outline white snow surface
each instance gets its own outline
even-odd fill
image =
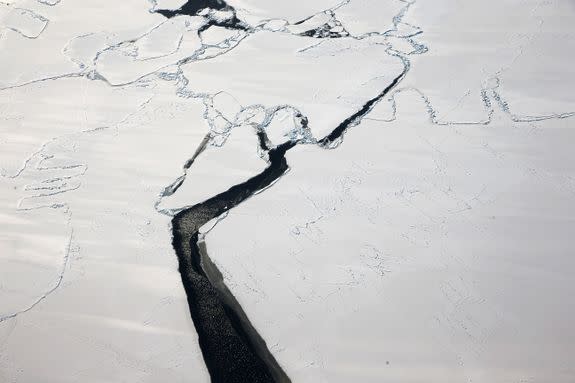
[[[228,0],[247,30],[207,26],[210,15],[163,17],[153,9],[178,9],[185,1],[126,0],[121,2],[14,0],[0,2],[0,383],[125,382],[209,382],[210,378],[200,350],[172,246],[171,220],[174,214],[253,177],[268,166],[255,132],[265,131],[272,146],[296,139],[301,143],[285,155],[291,170],[273,185],[203,227],[208,254],[270,350],[294,383],[307,382],[569,383],[575,380],[575,284],[571,275],[575,265],[575,143],[574,3],[556,0],[495,0],[462,2],[453,0],[324,0],[277,2],[258,0]],[[317,142],[376,97],[396,79],[398,83],[329,148]],[[331,31],[333,37],[301,35],[311,29]]]

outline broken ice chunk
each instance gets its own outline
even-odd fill
[[[265,169],[266,164],[261,158],[257,150],[257,137],[249,126],[243,126],[230,132],[230,138],[223,149],[213,146],[208,148],[198,156],[192,166],[187,170],[185,180],[179,180],[175,193],[170,190],[160,202],[157,207],[162,211],[177,212],[184,208],[204,201],[218,194],[227,190],[234,185],[241,183],[256,175]]]
[[[265,29],[273,32],[282,31],[285,29],[288,24],[286,20],[279,19],[275,19],[267,22],[263,25],[263,29]]]
[[[309,130],[307,117],[303,116],[299,111],[294,108],[288,107],[284,107],[277,110],[273,115],[270,122],[265,126],[265,130],[267,137],[275,147],[289,141],[296,141],[304,139],[311,139],[311,133]]]
[[[304,36],[319,38],[336,38],[349,36],[349,34],[337,19],[332,11],[325,11],[295,24],[287,27],[290,32]]]
[[[39,37],[41,33],[45,30],[49,22],[48,19],[32,11],[27,9],[16,8],[9,12],[4,19],[4,23],[5,27],[18,33],[27,38],[33,39]]]
[[[222,116],[226,118],[227,120],[232,121],[236,119],[236,115],[242,110],[242,106],[233,96],[228,93],[224,92],[218,92],[212,99],[212,105],[216,110],[220,112]]]

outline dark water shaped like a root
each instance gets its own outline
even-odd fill
[[[290,381],[268,349],[265,343],[251,324],[240,306],[224,284],[221,275],[214,264],[210,261],[203,245],[199,240],[199,230],[201,226],[236,206],[257,192],[269,186],[286,172],[288,168],[284,153],[296,144],[292,142],[269,151],[269,166],[261,173],[240,184],[234,186],[228,190],[177,214],[172,221],[173,229],[173,245],[179,260],[179,268],[186,293],[192,318],[198,334],[200,346],[213,383],[282,382]]]

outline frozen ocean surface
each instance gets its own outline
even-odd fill
[[[457,1],[453,0],[324,0],[277,2],[258,0],[128,0],[120,2],[37,0],[0,1],[0,383],[127,382],[308,382],[569,383],[575,381],[575,284],[571,274],[575,267],[575,128],[574,3],[556,0]]]

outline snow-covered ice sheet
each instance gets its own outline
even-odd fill
[[[122,2],[15,0],[0,2],[0,383],[123,382],[382,382],[571,382],[575,376],[574,284],[571,279],[575,207],[574,96],[572,4],[555,0],[454,1],[450,0],[326,0],[279,2],[256,0],[131,0]]]

